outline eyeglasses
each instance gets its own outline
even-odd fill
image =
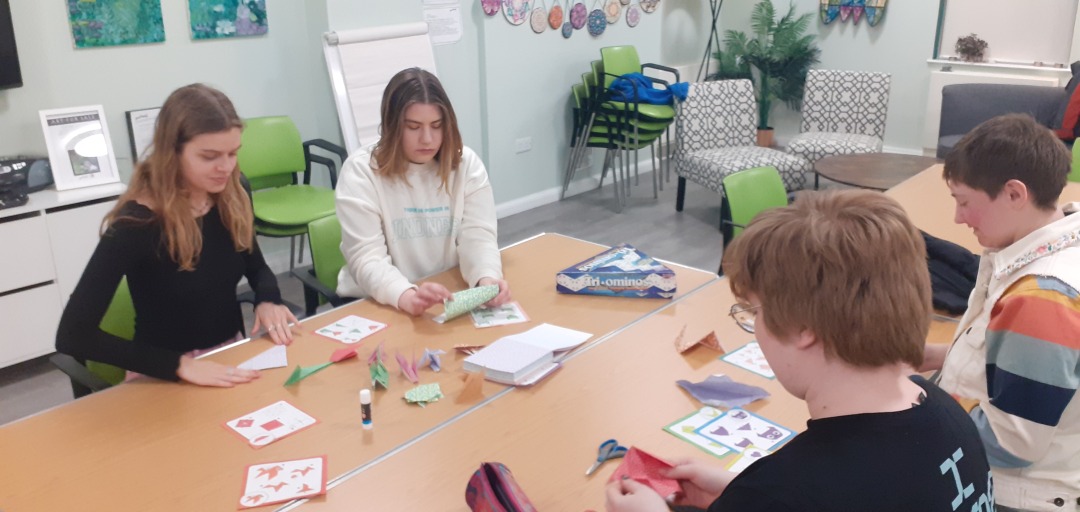
[[[755,323],[757,312],[761,305],[754,306],[743,302],[736,302],[730,309],[729,314],[740,327],[747,332],[751,333],[755,333]]]

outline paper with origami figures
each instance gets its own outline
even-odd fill
[[[395,357],[402,373],[411,383],[418,383],[419,379],[417,373],[416,363],[405,357],[399,352],[395,352]]]
[[[610,482],[627,477],[651,488],[666,499],[680,490],[680,485],[676,480],[663,476],[662,472],[671,469],[673,465],[632,446],[623,458],[622,462],[608,481]]]
[[[328,337],[344,343],[351,344],[356,343],[369,336],[385,329],[388,325],[354,315],[350,315],[339,320],[330,325],[316,330],[316,334]]]
[[[759,387],[748,385],[733,381],[730,377],[721,375],[711,375],[701,382],[693,383],[686,380],[680,380],[676,383],[699,401],[706,405],[728,409],[742,406],[763,398],[770,396],[768,392]]]
[[[357,356],[358,354],[355,348],[343,348],[334,351],[331,356],[330,361],[334,363],[340,362]]]
[[[433,372],[441,372],[441,360],[440,356],[445,354],[446,352],[442,350],[437,350],[425,349],[424,353],[417,364],[417,368],[430,367]]]
[[[664,430],[673,435],[680,438],[717,457],[723,457],[731,451],[722,445],[696,432],[698,428],[723,414],[720,410],[710,407],[705,407],[665,427]]]
[[[444,302],[444,313],[435,318],[436,322],[442,323],[467,313],[479,307],[497,296],[500,288],[496,285],[487,285],[460,291],[453,294],[450,300]]]
[[[286,386],[293,385],[319,371],[333,364],[331,361],[317,365],[305,367],[297,366],[284,384]]]
[[[478,328],[482,328],[527,322],[529,319],[517,302],[512,302],[496,307],[480,307],[470,312],[474,325]]]
[[[437,401],[443,397],[441,390],[438,383],[431,383],[415,387],[405,393],[404,398],[408,403],[415,403],[422,407],[429,403]]]
[[[253,447],[259,447],[264,446],[317,423],[316,419],[301,411],[286,401],[280,401],[225,423],[227,427],[243,437]]]
[[[478,402],[483,396],[482,388],[483,384],[483,373],[468,373],[463,376],[464,385],[462,390],[455,401],[457,403],[467,403]]]
[[[744,450],[742,454],[729,464],[726,469],[734,473],[740,473],[756,461],[771,454],[771,452],[751,446]]]
[[[241,369],[260,370],[285,367],[289,364],[287,362],[286,345],[276,345],[271,348],[266,350],[255,356],[239,364],[237,367]]]
[[[758,343],[755,341],[749,343],[738,349],[721,357],[720,359],[731,364],[738,366],[754,373],[770,379],[774,379],[775,375],[762,352]]]
[[[294,460],[250,465],[245,471],[244,491],[239,501],[239,509],[257,507],[325,494],[327,475],[326,470],[327,464],[325,456]]]
[[[466,355],[470,355],[474,354],[485,347],[487,345],[478,345],[460,344],[456,344],[453,348],[457,351]]]
[[[699,427],[696,432],[737,452],[741,452],[752,446],[766,450],[773,450],[795,434],[791,430],[742,409],[735,408]]]

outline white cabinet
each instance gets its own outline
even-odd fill
[[[121,183],[62,192],[48,190],[31,194],[29,202],[21,207],[0,210],[0,321],[6,327],[0,331],[0,368],[53,352],[57,327],[63,307],[78,281],[98,241],[102,218],[115,204],[117,196],[126,188]]]

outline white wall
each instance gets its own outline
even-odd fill
[[[317,96],[311,75],[326,78],[309,31],[325,25],[325,18],[308,20],[309,9],[319,13],[318,2],[297,2],[290,0],[268,0],[269,32],[266,36],[195,42],[191,41],[186,2],[162,1],[165,43],[82,49],[75,49],[67,20],[66,1],[18,1],[11,4],[24,83],[24,87],[0,92],[0,155],[18,153],[46,154],[37,112],[42,109],[98,104],[103,104],[122,176],[129,176],[132,165],[124,111],[160,105],[171,91],[190,82],[204,82],[219,88],[232,99],[242,117],[278,114],[291,115],[305,138],[321,137],[340,140],[336,133],[323,131],[320,120],[328,114],[325,101]]]
[[[819,68],[876,71],[891,73],[892,79],[890,99],[884,145],[887,151],[921,153],[921,140],[928,86],[929,70],[926,60],[932,57],[939,5],[938,0],[910,0],[889,2],[885,16],[877,26],[871,27],[863,20],[858,24],[836,20],[828,25],[822,24],[818,16],[819,0],[793,0],[798,13],[813,12],[816,20],[811,24],[811,32],[819,35],[818,44],[822,51]],[[722,29],[748,30],[753,1],[735,2],[725,2],[721,18]],[[798,132],[800,118],[798,113],[789,111],[784,105],[777,105],[770,120],[776,129],[778,142],[782,143]],[[773,0],[779,10],[787,4],[782,0]]]

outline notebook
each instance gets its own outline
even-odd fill
[[[555,359],[555,352],[569,349],[579,345],[591,337],[591,333],[586,333],[548,324],[543,324],[525,332],[501,338],[466,358],[463,363],[463,369],[468,372],[482,372],[488,380],[510,385],[527,385],[533,383],[559,367]]]

